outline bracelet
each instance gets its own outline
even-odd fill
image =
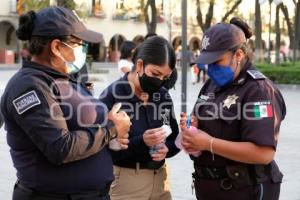
[[[214,162],[214,156],[213,145],[214,137],[211,137],[210,142],[210,151],[212,155],[212,159]]]

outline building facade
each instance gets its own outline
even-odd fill
[[[99,44],[90,44],[90,54],[93,54],[93,59],[97,61],[115,61],[115,58],[111,58],[111,51],[118,50],[123,40],[132,40],[138,43],[138,42],[142,41],[147,32],[146,26],[144,21],[142,5],[141,5],[143,1],[137,0],[75,0],[76,6],[76,10],[80,15],[85,24],[88,28],[103,34],[103,41]],[[26,7],[24,0],[1,0],[0,15],[0,50],[5,50],[15,52],[15,60],[18,61],[19,56],[19,52],[23,45],[16,37],[15,32],[18,25],[18,19],[20,6]],[[170,1],[156,0],[158,16],[157,34],[162,36],[169,40],[177,47],[181,42],[180,36],[181,32],[180,15],[180,0]],[[188,40],[189,44],[198,48],[200,43],[201,33],[200,29],[195,22],[189,23],[188,32]],[[57,4],[56,0],[50,0],[50,5],[55,5]]]
[[[6,55],[7,56],[13,57],[14,62],[18,61],[18,56],[17,52],[19,52],[21,45],[20,41],[17,39],[15,31],[16,31],[18,24],[18,15],[16,11],[16,1],[10,0],[4,0],[6,1],[1,1],[0,12],[0,53],[1,57],[0,62],[5,63],[6,61],[3,56]]]

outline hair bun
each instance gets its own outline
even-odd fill
[[[244,32],[245,36],[247,39],[251,38],[251,37],[253,34],[251,29],[248,24],[239,18],[235,17],[234,17],[230,20],[230,24],[236,25],[238,27]]]
[[[34,21],[36,17],[36,13],[33,11],[29,11],[28,13],[24,14],[21,15],[19,19],[19,26],[17,30],[16,31],[17,38],[23,41],[29,40],[31,37],[34,26]]]

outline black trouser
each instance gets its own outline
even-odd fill
[[[47,193],[42,193],[29,189],[18,183],[18,184],[15,185],[13,193],[13,200],[110,200],[110,198],[108,194],[108,190],[106,194],[97,193],[97,192],[81,194],[70,194],[60,195]]]
[[[246,187],[239,189],[232,188],[228,190],[222,189],[221,184],[221,180],[212,180],[196,178],[195,183],[196,194],[197,200],[229,200],[227,199],[234,200],[279,200],[280,188],[281,183],[274,183],[270,180],[265,182],[264,183]]]

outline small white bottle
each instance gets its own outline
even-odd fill
[[[151,155],[157,153],[159,149],[161,149],[164,144],[163,142],[162,144],[158,144],[151,147],[150,148],[149,152],[150,154]],[[164,125],[160,128],[163,128],[166,134],[166,139],[172,132],[172,131],[169,125]]]

